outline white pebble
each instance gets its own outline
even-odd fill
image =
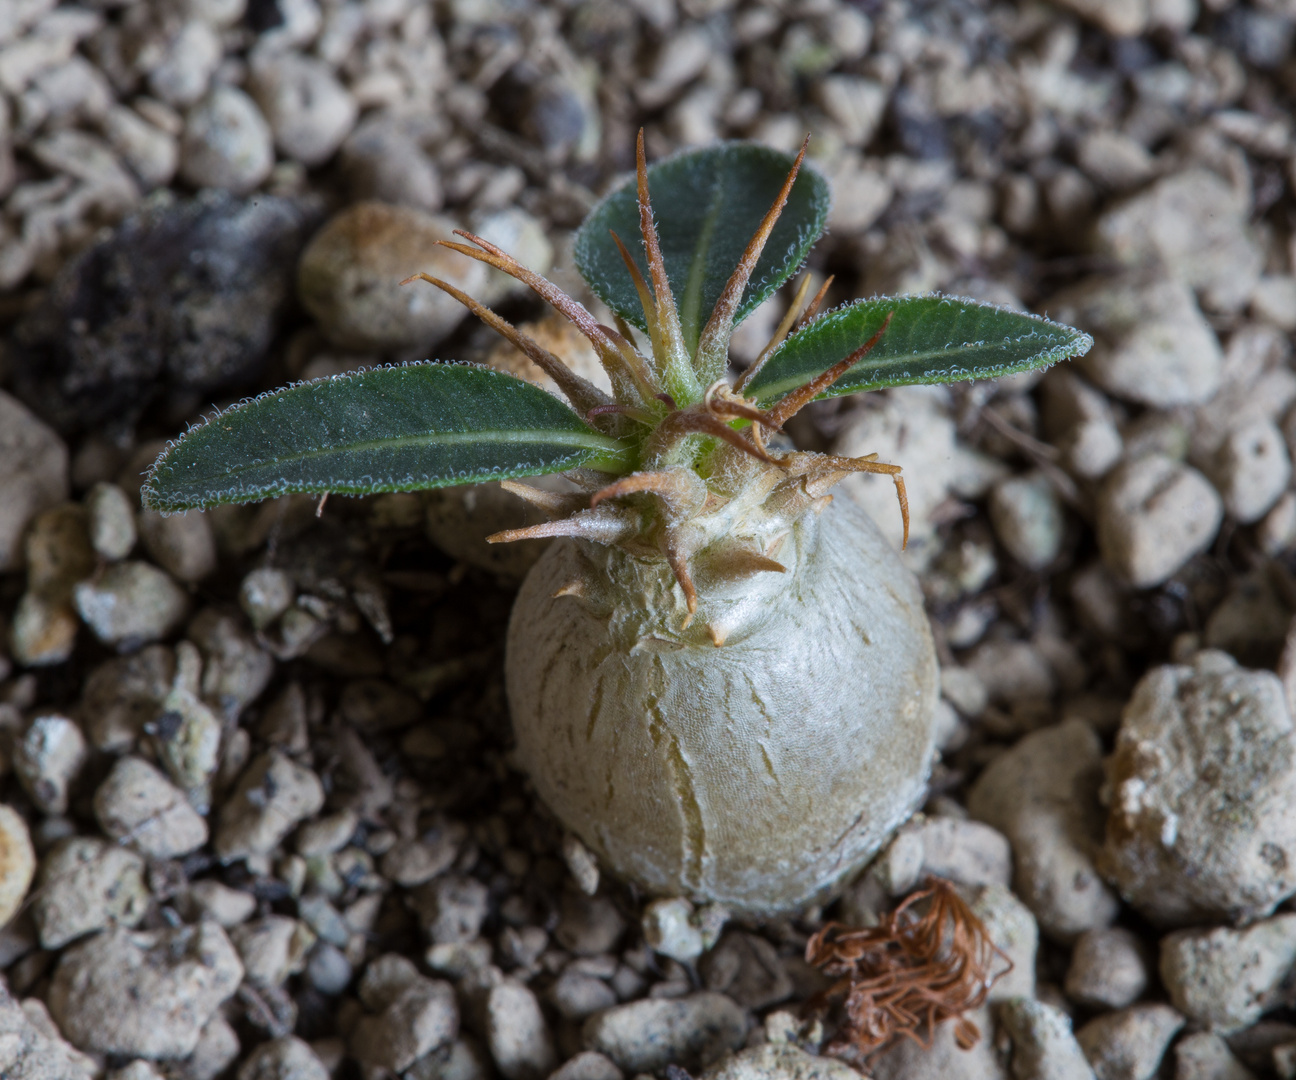
[[[188,113],[181,149],[181,174],[184,180],[195,186],[224,188],[240,194],[253,190],[268,177],[274,164],[273,140],[270,128],[250,97],[234,87],[219,86]]]
[[[221,62],[223,53],[220,37],[205,21],[193,20],[183,25],[167,45],[165,53],[160,63],[149,75],[149,88],[159,99],[173,106],[182,107],[194,104],[206,93],[211,77]]]
[[[650,902],[643,911],[642,924],[645,942],[656,952],[685,963],[695,960],[703,951],[703,943],[700,931],[692,924],[693,906],[681,897]]]
[[[323,62],[307,57],[290,53],[266,58],[264,62],[253,64],[251,88],[269,123],[277,146],[283,154],[308,166],[318,166],[329,159],[354,127],[358,111],[356,102]]]
[[[1223,516],[1223,504],[1217,492],[1199,472],[1186,465],[1155,453],[1125,463],[1107,477],[1098,496],[1097,529],[1099,547],[1108,566],[1133,586],[1146,589],[1162,583],[1179,570],[1189,559],[1207,548],[1216,535]]]
[[[1286,488],[1292,472],[1291,462],[1281,433],[1270,420],[1259,419],[1228,433],[1215,454],[1211,472],[1229,514],[1242,524],[1250,524],[1260,519],[1274,504]]]
[[[1064,521],[1058,496],[1049,482],[1039,471],[999,481],[991,491],[988,513],[997,536],[1013,557],[1025,567],[1035,570],[1042,569],[1056,558],[1060,550],[1063,536]]]

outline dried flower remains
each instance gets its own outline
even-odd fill
[[[838,923],[829,923],[807,942],[806,960],[837,981],[816,1000],[821,1007],[841,1000],[842,1024],[826,1052],[858,1064],[899,1037],[908,1037],[927,1049],[939,1024],[948,1019],[957,1019],[954,1035],[958,1047],[969,1050],[980,1038],[979,1028],[964,1014],[983,1005],[991,986],[1014,967],[1007,955],[992,941],[985,926],[948,881],[931,876],[875,927],[851,930]]]

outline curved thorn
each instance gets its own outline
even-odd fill
[[[540,539],[561,536],[573,536],[605,544],[613,543],[636,530],[633,523],[613,513],[603,512],[595,514],[586,511],[570,517],[522,528],[501,531],[485,537],[487,543],[506,543],[529,539]]]
[[[677,513],[687,513],[701,505],[705,500],[705,486],[690,469],[673,469],[632,473],[597,491],[590,499],[591,510],[605,500],[640,493],[652,494],[662,499],[670,510]]]
[[[783,424],[821,393],[828,389],[872,350],[888,328],[895,314],[894,310],[889,312],[877,332],[862,345],[848,356],[799,388],[790,392],[771,407],[766,414],[774,423]]]
[[[688,618],[684,625],[685,629],[696,612],[698,604],[697,592],[687,566],[687,557],[681,552],[668,540],[665,553],[668,562],[684,594],[688,612]]]
[[[812,274],[807,272],[802,277],[795,294],[776,330],[755,360],[737,379],[734,386],[735,392],[741,392],[743,388],[762,368],[770,355],[782,342],[788,334],[812,282]]]
[[[641,231],[651,278],[658,323],[667,355],[679,362],[686,362],[685,349],[677,311],[655,225],[648,187],[643,127],[638,130],[636,145],[636,182]]]
[[[748,282],[773,229],[783,210],[804,161],[810,139],[807,135],[792,167],[774,203],[766,214],[747,246],[740,261],[727,282],[699,338],[698,357],[705,357],[717,349],[722,341],[727,341],[733,327],[733,320]]]
[[[835,279],[835,275],[829,275],[824,282],[793,328],[793,333],[800,331],[809,321],[813,319],[824,299],[829,288]]]
[[[500,484],[501,489],[522,499],[551,517],[565,516],[581,508],[583,500],[578,494],[565,494],[549,491],[512,480],[502,480]]]
[[[418,273],[405,280],[402,285],[415,280],[423,280],[439,288],[468,308],[475,315],[512,344],[554,381],[573,406],[586,412],[597,407],[613,403],[611,399],[598,388],[574,372],[557,357],[477,300],[445,281],[424,273]]]
[[[660,350],[663,346],[655,303],[641,272],[623,243],[614,230],[608,230],[632,279],[644,313],[650,339],[655,350]]]

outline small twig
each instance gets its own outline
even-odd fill
[[[955,1040],[963,1050],[976,1044],[981,1033],[965,1014],[983,1004],[992,985],[1014,967],[1010,958],[993,942],[986,927],[946,880],[929,876],[921,890],[912,893],[875,928],[853,930],[831,922],[813,936],[806,946],[806,960],[837,980],[818,1000],[844,998],[845,1023],[827,1052],[856,1062],[903,1036],[929,1048],[941,1021],[956,1019]]]

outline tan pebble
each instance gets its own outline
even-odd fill
[[[16,811],[7,805],[0,804],[0,928],[8,924],[21,907],[34,876],[36,860],[26,823]]]

